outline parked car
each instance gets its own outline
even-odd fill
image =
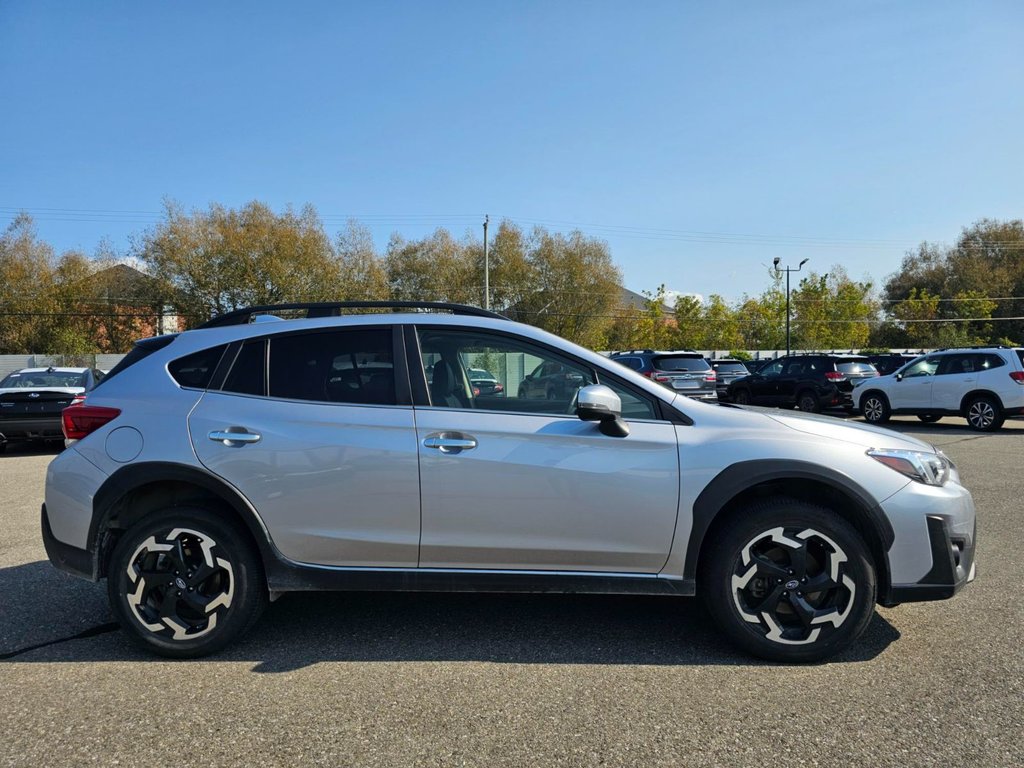
[[[614,352],[610,355],[611,359],[670,389],[692,398],[710,400],[717,398],[716,384],[717,376],[712,368],[700,353],[690,350],[665,351],[643,350]]]
[[[966,349],[952,349],[935,352],[918,358],[890,375],[882,377],[858,388],[856,395],[864,419],[872,423],[885,423],[894,414],[913,414],[926,423],[936,422],[944,416],[955,415],[964,417],[972,429],[983,431],[999,430],[1007,417],[1024,414],[1024,349],[1004,347],[973,347]]]
[[[812,416],[703,404],[545,331],[470,306],[398,303],[413,312],[333,316],[353,303],[303,305],[312,317],[250,323],[251,316],[276,309],[263,306],[229,313],[193,330],[142,341],[82,403],[64,409],[64,429],[79,440],[49,463],[42,517],[43,542],[56,567],[93,581],[105,578],[113,614],[131,638],[152,651],[171,657],[196,657],[222,648],[253,626],[269,599],[296,590],[488,590],[700,595],[721,631],[738,646],[764,658],[790,662],[824,659],[854,644],[872,618],[874,605],[949,598],[974,577],[975,508],[952,463],[930,444],[891,431]],[[583,380],[570,401],[493,397],[480,409],[462,362],[479,354],[541,360]],[[331,387],[340,370],[352,371],[359,386]]]
[[[886,354],[877,354],[869,355],[868,358],[871,363],[876,369],[880,375],[887,375],[894,372],[908,363],[921,356],[917,354],[903,353],[888,353]]]
[[[725,399],[728,385],[736,379],[750,374],[745,362],[740,360],[723,358],[724,359],[705,359],[716,374],[716,393],[720,399]]]
[[[63,441],[61,413],[75,398],[83,395],[104,377],[103,371],[87,368],[50,367],[46,368],[25,368],[10,373],[0,381],[0,452],[5,451],[9,442],[30,441],[34,442]]]
[[[518,387],[518,398],[523,399],[536,398],[550,400],[571,400],[575,392],[584,385],[584,377],[574,370],[557,361],[546,361],[537,365],[530,374],[525,377]]]
[[[791,408],[796,407],[803,411],[816,413],[829,408],[844,408],[851,411],[855,408],[852,396],[854,384],[862,379],[877,377],[878,373],[864,356],[821,354],[798,354],[782,357],[749,376],[734,380],[726,389],[726,400],[738,404],[748,404]]]
[[[499,397],[504,395],[504,387],[495,376],[485,369],[473,368],[468,368],[467,373],[475,396],[480,396],[485,397],[492,396]]]

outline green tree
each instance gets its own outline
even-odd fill
[[[376,251],[370,230],[356,220],[349,220],[345,228],[337,235],[335,248],[338,261],[340,283],[336,294],[339,300],[386,300],[390,298],[387,269],[384,260]]]
[[[35,352],[45,348],[47,339],[59,323],[54,315],[57,308],[53,298],[54,253],[52,248],[38,238],[33,221],[27,214],[21,213],[0,236],[0,354],[23,354]]]

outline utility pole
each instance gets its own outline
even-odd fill
[[[490,310],[489,271],[489,260],[488,233],[489,215],[485,215],[485,219],[483,224],[484,240],[484,268],[485,276],[484,309]]]
[[[787,267],[780,269],[779,265],[781,260],[778,256],[773,261],[774,268],[777,274],[782,271],[786,271],[786,354],[789,355],[791,350],[790,308],[790,272],[799,272],[809,259],[806,258],[801,261],[797,268]]]

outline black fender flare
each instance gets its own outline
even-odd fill
[[[896,536],[891,524],[878,503],[866,490],[849,477],[834,469],[809,462],[789,460],[766,459],[738,462],[722,470],[702,491],[694,502],[692,526],[686,551],[683,574],[684,579],[695,579],[699,555],[705,536],[718,515],[733,498],[747,490],[768,482],[788,480],[811,480],[827,485],[852,500],[863,514],[866,522],[878,536],[884,555],[891,547]]]
[[[170,481],[190,484],[206,491],[219,499],[236,513],[258,546],[264,565],[272,562],[280,557],[262,521],[256,512],[240,492],[225,480],[209,472],[192,466],[169,462],[142,462],[124,466],[112,473],[97,491],[93,498],[93,511],[88,538],[89,551],[93,561],[94,573],[98,578],[101,566],[102,540],[118,501],[133,491],[153,483]]]

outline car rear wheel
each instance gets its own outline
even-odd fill
[[[877,588],[875,569],[862,537],[849,523],[825,507],[787,498],[777,498],[760,502],[731,518],[716,534],[709,550],[702,554],[698,586],[707,607],[721,631],[738,647],[762,658],[783,662],[817,661],[845,650],[862,634],[873,614]]]
[[[260,560],[247,536],[220,516],[202,508],[175,508],[157,512],[142,519],[121,536],[110,558],[108,573],[108,595],[114,615],[133,640],[149,650],[172,658],[190,658],[212,654],[243,634],[254,624],[267,604],[267,593]]]
[[[798,395],[797,402],[798,409],[804,412],[818,413],[822,410],[818,398],[810,390],[804,390]]]
[[[919,414],[917,417],[919,420],[925,423],[934,423],[939,421],[943,416],[936,414]]]
[[[965,418],[972,429],[979,431],[995,431],[1001,428],[1005,420],[1000,404],[991,397],[987,396],[980,396],[970,400],[965,409]]]
[[[888,422],[891,416],[891,411],[890,406],[886,397],[880,393],[873,392],[864,396],[861,401],[861,410],[865,421],[875,424],[879,424]]]

